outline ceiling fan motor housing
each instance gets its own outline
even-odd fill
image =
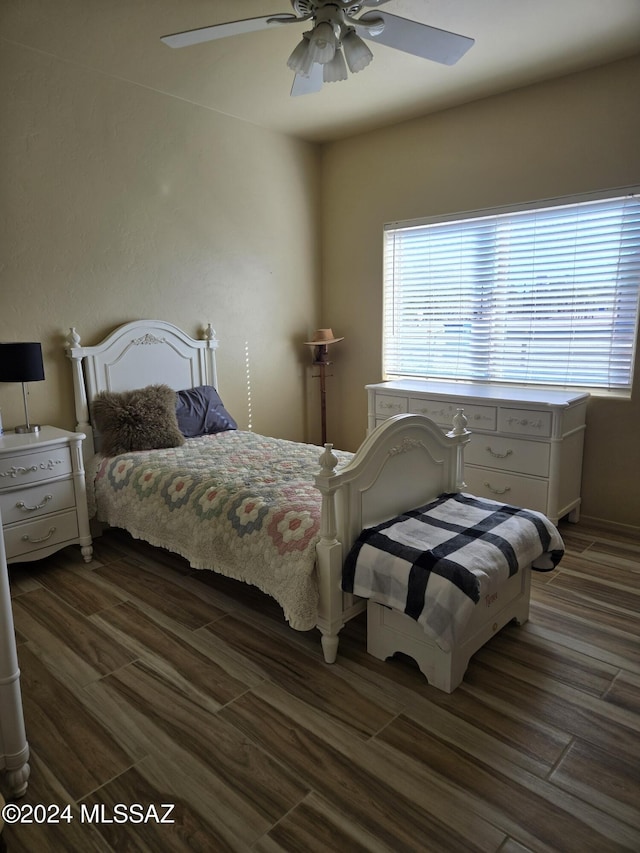
[[[353,2],[353,0],[291,0],[291,4],[295,12],[302,17],[315,16],[321,8],[329,6],[344,13],[350,17],[359,13],[367,5],[363,2]]]
[[[310,37],[317,43],[321,41],[325,44],[327,40],[323,31],[328,32],[329,25],[333,30],[334,39],[327,39],[334,44],[330,46],[334,49],[356,24],[366,29],[370,37],[378,35],[384,30],[385,22],[383,18],[369,15],[367,19],[354,20],[353,16],[359,13],[368,4],[364,2],[355,3],[350,0],[290,0],[294,9],[302,17],[313,20],[314,26]],[[333,51],[328,44],[324,47],[327,55],[330,51],[333,56]],[[327,61],[326,57],[317,61]],[[372,1],[369,5],[376,5]]]

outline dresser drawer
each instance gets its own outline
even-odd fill
[[[0,510],[3,522],[6,525],[16,522],[26,521],[49,513],[75,507],[75,496],[74,485],[71,479],[66,480],[58,480],[9,492],[0,492]]]
[[[435,399],[431,400],[412,396],[409,400],[409,411],[414,414],[420,414],[430,418],[441,426],[450,428],[458,408],[463,408],[468,421],[468,427],[472,430],[481,430],[496,431],[496,407],[469,404],[465,401],[454,402]]]
[[[501,408],[499,413],[498,424],[499,431],[530,436],[551,437],[552,415],[551,411],[540,411],[519,409]]]
[[[548,476],[550,467],[550,443],[508,437],[476,435],[472,434],[471,440],[465,449],[465,460],[467,464],[472,464],[503,471],[542,476]]]
[[[68,446],[53,447],[48,450],[13,456],[9,455],[3,457],[0,461],[0,489],[21,487],[23,485],[54,477],[61,477],[72,472],[72,464],[70,451]]]
[[[4,535],[8,561],[32,552],[36,552],[40,549],[47,548],[63,543],[68,540],[74,540],[78,538],[78,530],[77,515],[75,509],[67,512],[44,516],[40,519],[7,526],[4,529]]]
[[[377,394],[375,399],[376,415],[386,418],[403,413],[407,413],[408,409],[408,401],[406,397],[391,395]]]
[[[547,512],[547,496],[548,484],[546,480],[537,480],[532,478],[485,468],[476,467],[466,465],[464,475],[467,492],[479,497],[483,497],[524,508],[532,509],[545,513]]]

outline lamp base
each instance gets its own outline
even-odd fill
[[[32,424],[26,424],[15,427],[15,433],[17,434],[38,433],[41,429],[40,425]]]

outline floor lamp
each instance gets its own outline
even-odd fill
[[[331,363],[328,359],[328,345],[344,340],[344,337],[334,337],[332,329],[316,329],[313,340],[305,342],[305,344],[314,348],[313,353],[313,365],[318,367],[319,372],[313,377],[320,379],[322,445],[326,444],[326,369]]]

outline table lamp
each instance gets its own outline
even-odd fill
[[[41,344],[37,342],[17,342],[15,343],[0,343],[0,382],[22,382],[25,417],[25,423],[15,428],[15,433],[36,433],[40,431],[40,425],[30,424],[25,383],[44,380],[44,373]]]

